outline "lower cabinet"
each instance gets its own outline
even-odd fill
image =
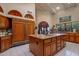
[[[57,51],[60,51],[61,47],[61,37],[59,37],[61,36],[57,37]]]
[[[75,42],[78,43],[79,43],[79,36],[76,36]]]
[[[79,43],[79,34],[77,33],[68,33],[67,36],[68,34],[69,38],[68,42]]]
[[[24,20],[18,19],[20,20],[14,19],[12,21],[12,35],[13,33],[12,38],[12,43],[13,45],[20,44],[20,43],[25,41],[25,26],[24,28],[25,23]]]
[[[29,37],[29,41],[30,43],[29,47],[31,52],[35,55],[38,56],[36,55],[42,56],[43,54],[43,41],[32,37]],[[41,48],[40,49],[40,47],[41,47]]]
[[[52,41],[51,46],[51,55],[54,55],[56,52],[56,40],[54,41]]]
[[[61,48],[63,48],[66,44],[67,43],[63,40],[65,39],[61,40]]]
[[[69,38],[69,34],[67,32],[65,36],[64,37],[65,42],[66,41],[70,41]]]
[[[69,40],[70,38],[70,42],[74,42],[75,40],[75,35],[70,35]]]
[[[6,50],[7,49],[11,47],[11,37],[9,36],[5,36],[7,37],[1,37],[1,44],[0,48],[2,48],[0,50],[1,52]]]
[[[45,44],[44,47],[44,55],[46,56],[50,56],[51,54],[51,44]]]
[[[65,47],[66,43],[65,39],[68,39],[68,36],[64,35],[66,36],[61,36],[61,48]]]
[[[64,39],[62,39],[63,35],[62,37],[60,36],[53,37],[44,39],[41,39],[34,36],[29,36],[29,44],[30,42],[29,46],[30,50],[34,55],[41,56],[53,56],[54,55],[64,47],[65,45]]]

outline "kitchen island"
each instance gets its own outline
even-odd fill
[[[66,34],[62,33],[56,33],[48,35],[37,34],[31,35],[29,36],[29,40],[30,44],[29,42],[29,48],[32,53],[37,56],[50,56],[54,55],[58,52],[65,47],[66,43],[65,41],[66,37]]]

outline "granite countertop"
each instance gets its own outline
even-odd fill
[[[34,37],[40,39],[46,39],[59,36],[63,35],[67,35],[64,33],[54,33],[52,34],[45,35],[41,34],[36,34],[30,35],[28,36]]]

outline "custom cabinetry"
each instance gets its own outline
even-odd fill
[[[10,48],[12,44],[11,45],[12,40],[11,42],[11,36],[3,36],[5,37],[1,37],[0,40],[0,50],[1,52],[6,50],[6,49]]]
[[[51,54],[51,42],[52,44],[51,39],[46,39],[48,40],[44,40],[44,55],[46,56],[50,56]]]
[[[23,20],[19,19],[13,19],[12,22],[12,43],[15,44],[13,43],[18,43],[25,40],[25,22]]]
[[[42,41],[39,39],[33,37],[29,37],[29,43],[30,41],[29,45],[30,43],[29,47],[31,52],[35,55],[39,55],[39,56],[43,55],[43,41]],[[41,48],[40,49],[40,47],[41,47]]]
[[[0,15],[0,28],[4,28],[5,29],[9,27],[9,25],[8,18],[4,16]]]
[[[56,38],[52,38],[51,49],[51,55],[54,55],[56,52]]]
[[[79,33],[76,33],[75,38],[76,39],[74,39],[76,43],[79,43]]]
[[[30,50],[34,55],[41,56],[39,55],[44,56],[42,55],[47,56],[49,56],[54,55],[64,47],[65,47],[65,42],[63,37],[65,37],[65,35],[53,36],[52,34],[52,37],[46,36],[34,35],[32,36],[33,35],[29,36],[29,43],[30,41],[29,46]],[[43,38],[42,39],[42,37],[43,37]],[[62,38],[63,38],[63,39],[62,40]]]
[[[57,38],[57,50],[58,52],[61,48],[61,37],[59,35]]]
[[[28,39],[28,35],[34,34],[35,22],[31,20],[26,20],[26,25],[25,23],[26,31],[26,39]]]
[[[75,33],[69,33],[69,37],[70,41],[69,39],[70,42],[75,42]]]

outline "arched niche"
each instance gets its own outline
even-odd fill
[[[44,28],[49,27],[49,26],[48,22],[44,21],[41,21],[38,25],[38,27],[43,27]]]
[[[2,7],[0,5],[0,12],[4,13]]]
[[[31,14],[27,14],[24,16],[25,18],[34,19],[34,18]]]
[[[10,15],[18,16],[22,17],[22,15],[19,11],[15,10],[11,10],[7,13]]]

